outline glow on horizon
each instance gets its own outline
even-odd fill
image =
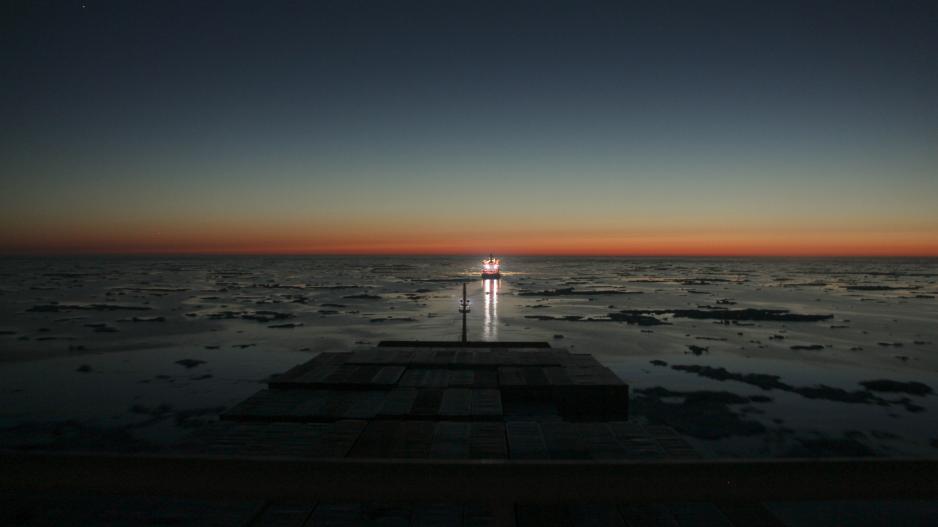
[[[0,238],[5,254],[186,254],[333,255],[465,255],[477,256],[495,252],[500,255],[587,256],[854,256],[907,256],[938,257],[938,243],[932,231],[887,232],[760,231],[667,232],[622,234],[589,231],[543,232],[519,230],[476,232],[355,232],[320,234],[293,232],[265,237],[262,233],[253,232],[246,236],[235,228],[226,232],[170,237],[159,234],[131,236],[119,232],[107,237],[86,236],[63,238],[53,236],[27,241]]]

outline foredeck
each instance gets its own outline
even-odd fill
[[[671,431],[664,429],[647,430],[628,421],[628,385],[589,355],[541,347],[485,348],[379,347],[344,353],[324,353],[271,379],[266,388],[222,414],[220,422],[199,432],[186,445],[186,451],[229,454],[257,453],[356,458],[535,459],[631,459],[670,455],[689,456],[692,451]]]
[[[192,455],[254,456],[287,456],[300,458],[360,460],[523,460],[530,461],[692,459],[699,456],[672,428],[644,426],[628,421],[629,387],[591,355],[550,348],[546,343],[496,344],[489,347],[397,342],[388,345],[342,353],[324,353],[269,380],[268,387],[222,414],[219,422],[194,434],[183,448]],[[356,524],[378,519],[404,525],[486,525],[506,522],[503,503],[501,518],[491,503],[474,503],[471,492],[460,500],[471,504],[379,506],[364,500],[358,504],[324,504],[283,508],[276,505],[260,516],[253,525],[291,524],[283,516],[303,515],[314,525]],[[518,504],[510,506],[509,519],[520,525],[543,525],[558,521],[602,525],[638,525],[672,513],[662,507],[570,506],[548,508]],[[693,525],[691,509],[710,517],[719,510],[683,507],[684,525]]]
[[[552,348],[542,343],[455,346],[399,343],[344,353],[324,353],[269,380],[267,387],[224,413],[219,421],[199,430],[169,455],[128,456],[49,454],[4,454],[0,481],[15,494],[0,496],[7,509],[38,511],[53,524],[109,525],[141,519],[185,525],[294,526],[383,525],[456,526],[776,526],[781,524],[761,502],[765,500],[858,499],[937,496],[933,460],[703,460],[682,437],[669,427],[649,426],[628,419],[628,385],[591,356]]]

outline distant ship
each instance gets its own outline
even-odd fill
[[[483,260],[483,263],[481,275],[483,279],[496,279],[500,278],[500,259],[494,258],[491,253],[487,259]]]

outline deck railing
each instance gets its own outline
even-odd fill
[[[73,492],[112,495],[159,495],[202,498],[241,498],[283,500],[345,500],[426,502],[629,503],[680,501],[764,501],[915,498],[938,499],[938,459],[811,459],[603,461],[426,460],[402,460],[196,457],[169,455],[127,455],[0,452],[0,490],[16,492]]]

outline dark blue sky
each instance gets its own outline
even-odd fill
[[[830,234],[868,232],[933,241],[938,233],[938,157],[938,5],[934,2],[655,2],[633,3],[533,2],[135,2],[14,0],[3,4],[0,31],[1,168],[4,181],[2,244],[10,250],[79,239],[70,248],[114,246],[152,236],[186,237],[190,245],[247,224],[292,235],[283,248],[315,245],[380,226],[381,240],[407,245],[414,225],[436,225],[442,238],[460,229],[451,213],[453,199],[512,222],[519,237],[562,231],[617,243],[635,236],[728,236],[743,222],[754,228],[789,233],[823,224]]]

